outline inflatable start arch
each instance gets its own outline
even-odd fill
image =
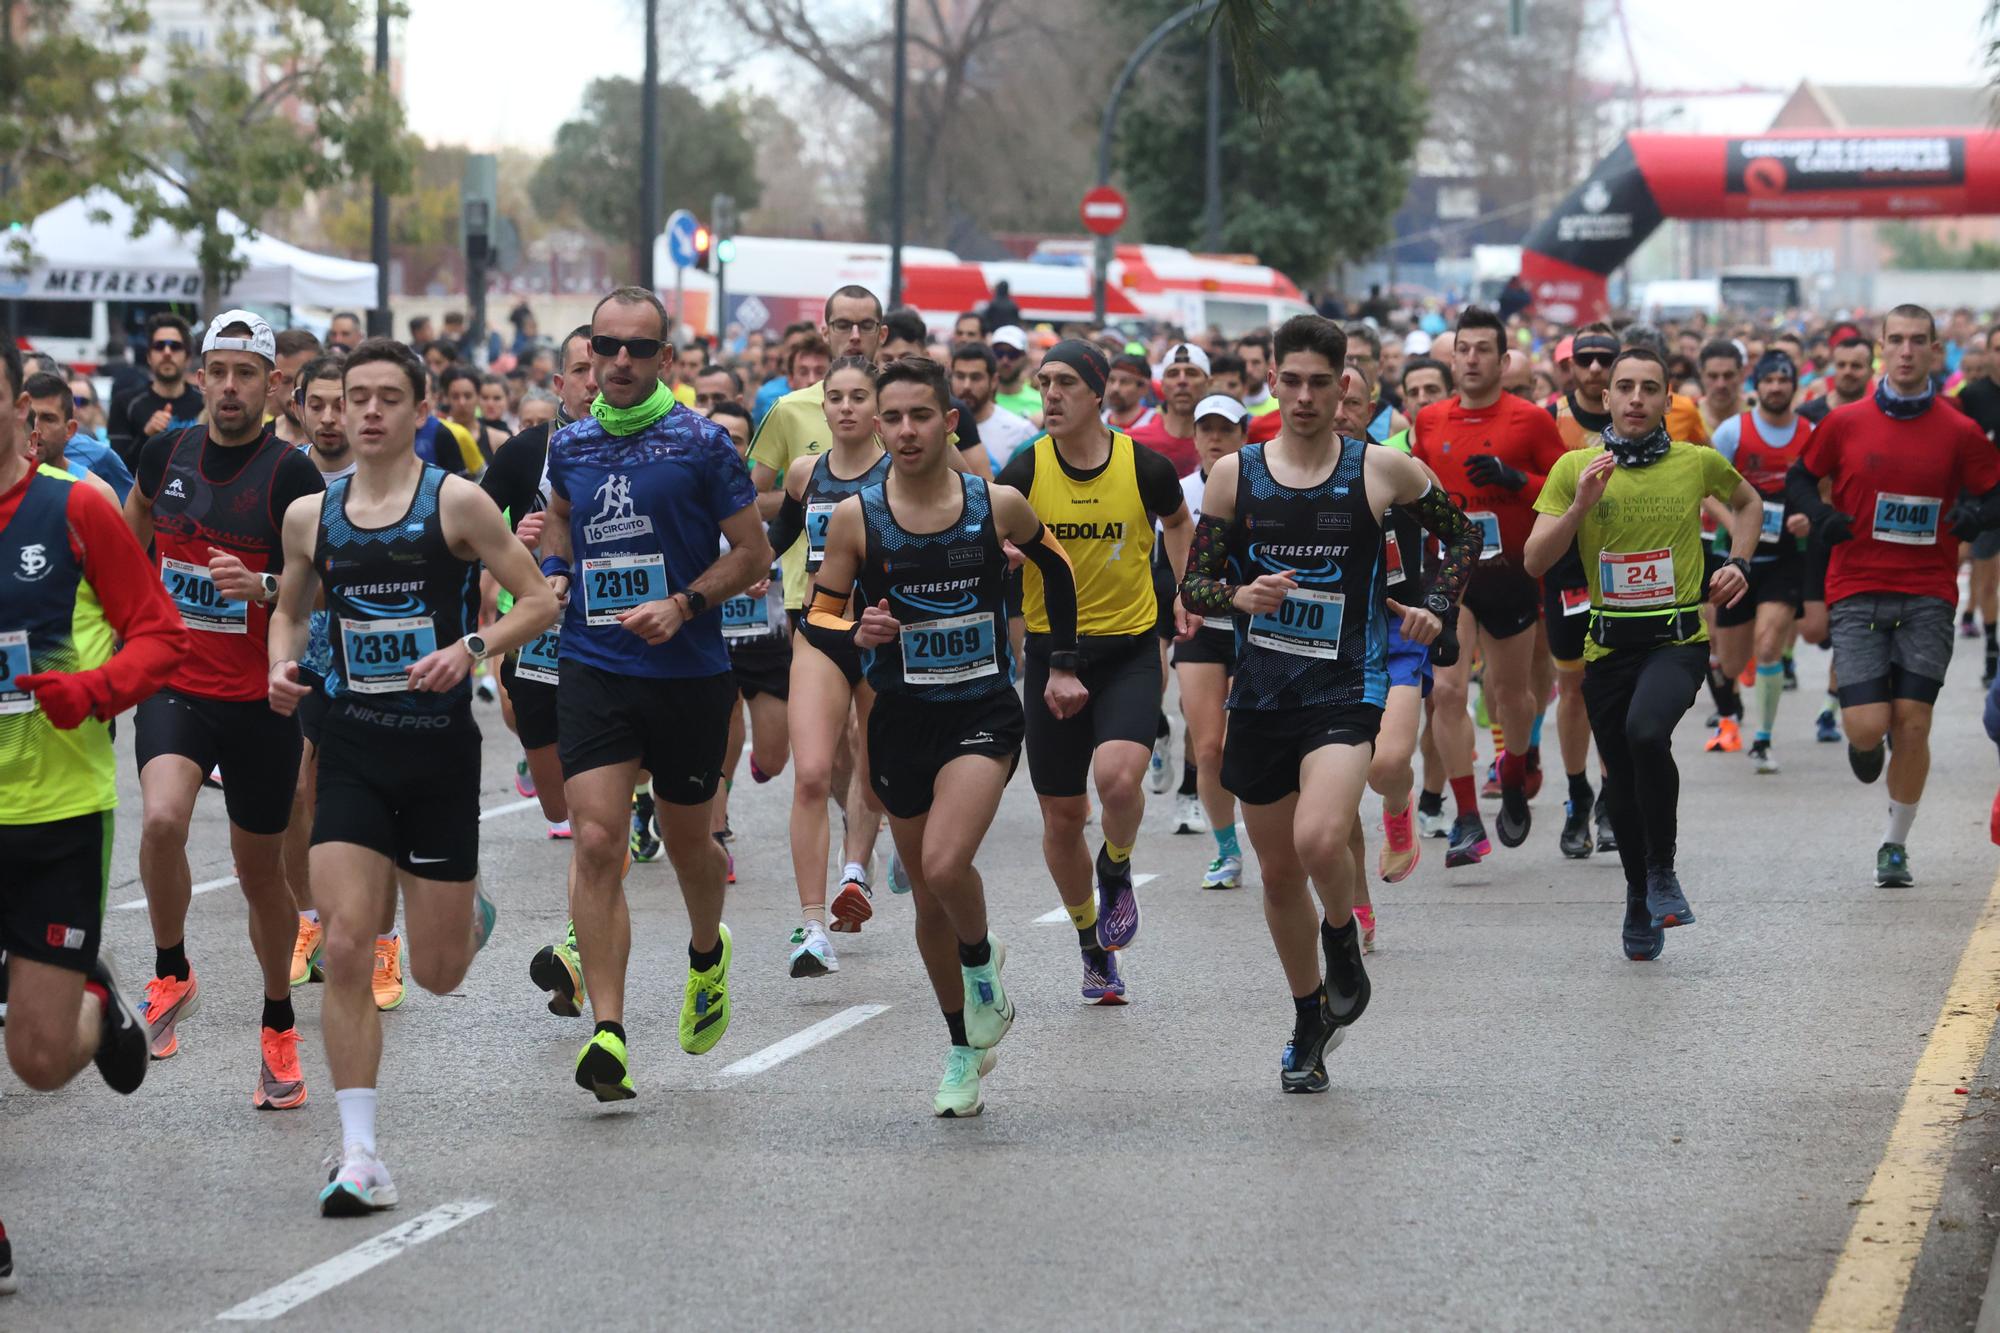
[[[1743,137],[1631,133],[1523,241],[1522,275],[1541,315],[1571,324],[1605,317],[1607,279],[1665,219],[1825,219],[2000,214],[2000,132],[1953,130],[1841,131],[1790,130]]]

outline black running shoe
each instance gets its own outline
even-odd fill
[[[1284,1081],[1293,1067],[1293,1043],[1288,1041],[1281,1056],[1281,1086],[1285,1092],[1316,1093],[1325,1091],[1330,1083],[1323,1058],[1306,1074],[1300,1086]],[[1329,1049],[1339,1044],[1344,1034],[1337,1029],[1327,1044]]]
[[[1345,1027],[1354,1023],[1366,1009],[1371,995],[1371,986],[1364,967],[1361,932],[1358,921],[1352,918],[1346,928],[1332,929],[1322,920],[1320,934],[1326,969],[1325,990],[1328,996],[1329,1013],[1337,1026]]]
[[[10,1240],[6,1234],[4,1225],[0,1225],[0,1295],[14,1294],[18,1288],[18,1281],[14,1266]]]
[[[1305,1093],[1322,1091],[1327,1087],[1323,1062],[1324,1052],[1341,1037],[1330,1007],[1326,987],[1322,986],[1316,994],[1317,1003],[1296,1018],[1292,1037],[1286,1048],[1281,1071],[1281,1089],[1288,1093]]]
[[[1648,868],[1645,903],[1650,916],[1650,924],[1658,929],[1694,924],[1695,916],[1681,888],[1676,874],[1673,870]]]
[[[107,1000],[102,1017],[100,1039],[94,1062],[105,1081],[114,1091],[128,1095],[141,1087],[150,1061],[147,1025],[119,988],[106,959],[101,955],[85,975],[105,989]]]
[[[1651,961],[1657,959],[1663,950],[1666,937],[1665,928],[1652,925],[1651,913],[1643,896],[1634,898],[1629,893],[1622,931],[1622,946],[1626,957],[1632,961]]]
[[[1617,853],[1618,843],[1610,818],[1607,805],[1600,799],[1597,803],[1594,818],[1596,834],[1596,850],[1600,853]]]
[[[1990,687],[1996,676],[1996,669],[2000,667],[2000,645],[1989,643],[1985,646],[1982,679],[1982,687]]]
[[[1510,848],[1519,847],[1527,840],[1532,823],[1532,817],[1525,786],[1503,786],[1501,793],[1501,807],[1496,819],[1496,831],[1503,846]]]
[[[662,845],[658,833],[653,798],[648,794],[635,794],[632,803],[631,828],[629,848],[634,862],[646,863],[654,861],[662,855]]]
[[[1594,844],[1591,828],[1591,815],[1594,802],[1586,803],[1580,809],[1575,801],[1565,801],[1565,820],[1559,839],[1559,844],[1562,855],[1571,859],[1584,859],[1592,855]]]
[[[1799,688],[1799,684],[1793,659],[1788,657],[1781,659],[1783,679],[1782,692],[1794,692]]]
[[[1857,749],[1850,740],[1847,751],[1850,767],[1856,777],[1865,784],[1872,784],[1880,777],[1886,761],[1886,745],[1880,744],[1869,750]]]

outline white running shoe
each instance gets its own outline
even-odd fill
[[[386,1167],[376,1155],[356,1146],[347,1146],[338,1158],[328,1157],[326,1164],[330,1169],[329,1182],[319,1194],[322,1217],[355,1217],[395,1207],[398,1201],[396,1188]]]
[[[1241,887],[1242,869],[1241,857],[1236,856],[1219,855],[1209,865],[1202,879],[1202,889],[1235,889]]]
[[[825,928],[818,922],[808,921],[794,933],[795,947],[790,956],[790,975],[795,978],[822,976],[839,971],[838,961]]]
[[[1171,766],[1171,734],[1157,738],[1153,746],[1145,782],[1148,791],[1154,794],[1164,794],[1173,786],[1173,777]]]
[[[1420,808],[1416,812],[1416,818],[1419,835],[1426,838],[1445,838],[1449,836],[1453,822],[1452,815],[1442,810],[1435,814],[1428,813]]]
[[[1178,834],[1201,834],[1209,831],[1209,823],[1204,809],[1197,794],[1186,794],[1178,797],[1176,802],[1173,833]]]

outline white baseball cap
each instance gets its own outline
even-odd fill
[[[1162,377],[1166,368],[1172,364],[1183,363],[1193,364],[1206,376],[1211,373],[1210,359],[1203,348],[1184,342],[1168,347],[1156,369],[1156,378]]]
[[[1212,394],[1201,400],[1195,409],[1194,418],[1197,422],[1208,416],[1220,415],[1234,424],[1241,424],[1249,415],[1248,410],[1239,400],[1224,394]]]
[[[1027,351],[1027,336],[1019,326],[1010,325],[997,328],[988,339],[989,346],[1007,346],[1023,352]]]
[[[214,317],[207,324],[201,349],[204,355],[217,350],[235,350],[251,352],[262,357],[275,366],[276,357],[275,336],[269,324],[260,316],[245,309],[232,309]],[[247,337],[239,335],[224,336],[219,331],[237,324],[247,325],[251,332]]]
[[[1403,349],[1406,355],[1414,357],[1428,354],[1432,347],[1432,336],[1419,328],[1411,332],[1403,339]]]

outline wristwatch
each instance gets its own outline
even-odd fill
[[[708,609],[708,599],[701,593],[692,589],[684,589],[678,595],[686,598],[687,606],[687,619],[691,620],[700,616]]]
[[[1732,555],[1725,560],[1725,565],[1737,567],[1747,581],[1751,574],[1751,568],[1749,562],[1743,558]]]
[[[466,634],[461,642],[471,656],[475,665],[483,664],[488,656],[488,648],[483,636],[476,632]]]
[[[280,584],[278,577],[268,572],[262,572],[259,576],[262,593],[266,602],[274,601],[279,594]]]
[[[1057,650],[1050,653],[1048,659],[1049,670],[1075,673],[1081,670],[1081,654],[1075,650]]]
[[[1450,616],[1452,609],[1452,604],[1449,598],[1440,592],[1430,592],[1423,599],[1424,608],[1442,621]]]

